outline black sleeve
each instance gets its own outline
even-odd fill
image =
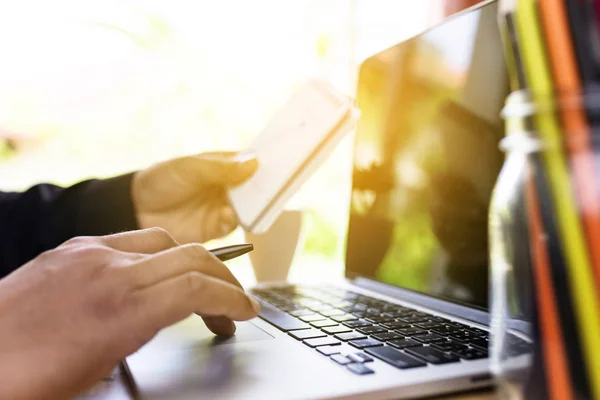
[[[77,236],[104,235],[138,228],[131,196],[131,187],[132,173],[105,180],[88,180],[67,188],[44,184],[37,185],[22,193],[0,193],[0,279],[46,250],[54,248],[70,238]]]

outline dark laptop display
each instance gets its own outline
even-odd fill
[[[441,25],[372,57],[363,64],[358,91],[358,104],[362,112],[356,133],[351,210],[346,255],[346,272],[349,277],[363,276],[407,289],[485,309],[487,305],[488,265],[487,215],[491,193],[503,160],[498,144],[504,132],[499,114],[508,90],[501,40],[496,21],[497,4],[491,4],[457,16]]]

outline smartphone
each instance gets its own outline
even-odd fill
[[[255,233],[264,233],[277,218],[290,198],[324,161],[344,135],[350,131],[356,121],[358,114],[351,99],[340,94],[324,81],[317,79],[312,79],[295,92],[287,103],[272,119],[251,144],[247,151],[256,154],[259,164],[257,171],[249,180],[229,191],[229,198],[242,227],[247,231]]]

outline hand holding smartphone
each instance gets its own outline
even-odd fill
[[[358,113],[350,99],[338,93],[330,86],[321,80],[313,79],[298,90],[281,110],[277,113],[249,147],[248,151],[256,154],[259,162],[259,168],[251,179],[229,191],[229,198],[236,212],[241,225],[246,231],[257,233],[265,232],[278,216],[289,199],[324,161],[344,135],[350,131],[356,121]]]

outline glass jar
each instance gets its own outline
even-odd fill
[[[491,342],[490,355],[491,369],[497,379],[501,397],[510,399],[557,398],[593,398],[595,380],[593,371],[599,371],[587,351],[600,337],[595,329],[599,326],[597,297],[594,286],[598,280],[593,267],[594,260],[599,263],[600,233],[600,192],[594,151],[595,145],[590,121],[598,120],[598,93],[584,93],[553,95],[534,95],[523,90],[509,94],[503,111],[507,133],[500,146],[507,154],[504,165],[496,183],[490,207],[490,277]],[[579,328],[590,317],[594,328],[588,331]]]

